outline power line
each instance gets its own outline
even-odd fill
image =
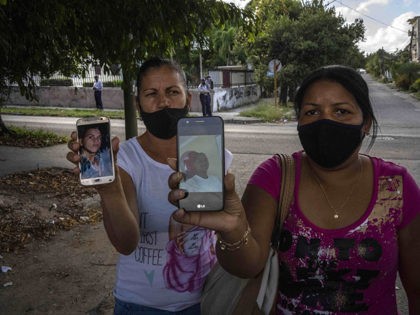
[[[341,1],[340,0],[336,0],[337,2],[346,7],[356,12],[361,15],[366,17],[376,22],[386,26],[402,32],[407,33],[407,30],[403,30],[395,27],[391,25],[381,21],[375,18],[365,14],[345,4]]]

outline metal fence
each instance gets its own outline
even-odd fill
[[[51,79],[62,80],[71,79],[73,83],[72,86],[81,87],[85,84],[93,84],[95,75],[99,75],[100,80],[104,83],[105,82],[122,81],[123,79],[122,75],[117,75],[107,74],[103,73],[102,69],[93,67],[91,67],[85,74],[84,76],[75,75],[70,77],[65,76],[59,73],[57,73],[52,76],[48,78],[42,78],[38,76],[34,77],[35,82],[39,87],[41,84],[41,79]]]

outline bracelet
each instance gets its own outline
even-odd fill
[[[231,251],[235,251],[241,248],[242,246],[247,244],[248,242],[248,237],[251,231],[251,229],[248,225],[248,227],[241,239],[239,241],[232,243],[227,242],[223,240],[220,236],[220,234],[218,234],[218,238],[217,242],[219,245],[221,250],[224,251],[224,250]]]

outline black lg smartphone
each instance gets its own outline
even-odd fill
[[[224,205],[224,189],[223,180],[225,171],[224,150],[224,125],[223,120],[219,117],[216,116],[212,117],[203,117],[183,118],[178,121],[177,130],[177,138],[178,170],[184,173],[184,178],[180,183],[179,188],[184,189],[188,191],[188,196],[179,201],[179,207],[183,208],[187,211],[218,211],[223,209]]]
[[[104,184],[112,182],[115,178],[114,167],[114,163],[111,144],[110,127],[110,120],[106,117],[90,117],[86,118],[78,119],[76,123],[78,140],[80,145],[80,152],[81,160],[79,164],[80,170],[80,180],[81,184],[86,186]]]

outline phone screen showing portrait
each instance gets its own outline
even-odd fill
[[[224,189],[223,180],[225,171],[224,166],[224,129],[223,120],[219,117],[205,117],[183,118],[178,121],[177,140],[178,164],[178,170],[184,174],[184,178],[180,183],[179,188],[188,191],[188,196],[179,201],[179,206],[188,211],[217,211],[223,209],[224,201]]]
[[[76,124],[77,128],[78,139],[80,146],[79,152],[81,159],[79,164],[80,170],[80,181],[82,185],[98,185],[112,182],[115,178],[114,169],[114,164],[111,145],[110,126],[110,120],[106,117],[95,117],[91,118],[87,118],[79,119]]]

